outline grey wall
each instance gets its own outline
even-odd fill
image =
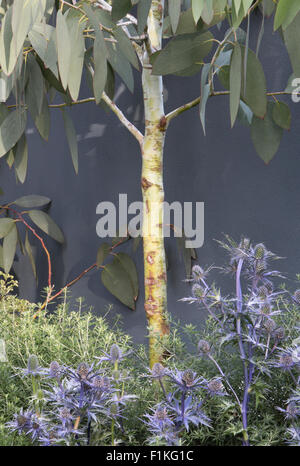
[[[196,107],[172,122],[166,137],[164,172],[166,201],[205,201],[205,245],[198,250],[199,262],[204,265],[220,264],[225,256],[213,239],[222,239],[222,231],[236,238],[245,233],[256,242],[264,241],[269,249],[288,259],[281,262],[281,268],[287,275],[293,288],[295,274],[300,271],[300,151],[299,147],[300,105],[291,104],[293,116],[291,132],[285,133],[279,151],[269,166],[265,166],[257,155],[251,142],[249,129],[238,125],[230,131],[228,97],[218,97],[210,100],[207,107],[207,136],[203,136]],[[46,195],[53,199],[50,213],[64,231],[67,241],[64,248],[47,239],[52,255],[56,288],[61,287],[93,262],[100,241],[96,234],[96,205],[103,200],[117,202],[119,193],[127,193],[129,202],[141,199],[140,186],[141,161],[137,143],[112,114],[107,115],[102,108],[88,104],[71,108],[78,135],[80,158],[79,176],[75,175],[68,152],[60,110],[52,110],[51,135],[48,143],[42,142],[31,124],[28,129],[29,151],[29,173],[25,185],[16,185],[13,174],[2,163],[0,182],[8,201],[30,193]],[[91,272],[72,288],[73,297],[85,296],[86,305],[92,305],[98,314],[106,313],[108,304],[113,303],[112,315],[123,314],[125,328],[139,341],[143,341],[146,332],[142,290],[136,312],[124,309],[102,286],[99,272]],[[179,262],[175,240],[169,239],[166,244],[170,265],[168,277],[169,311],[184,321],[199,322],[199,313],[195,307],[180,303],[178,299],[188,294],[188,286],[184,281],[184,265]],[[266,68],[268,90],[284,89],[291,71],[290,65],[279,36],[272,33],[272,24],[268,21],[260,56]],[[37,300],[41,288],[47,283],[47,266],[39,245],[36,249],[40,287],[36,289],[27,258],[19,257],[15,268],[20,279],[21,296]],[[199,75],[190,79],[169,77],[165,81],[168,97],[166,104],[167,111],[199,95]],[[117,103],[136,124],[142,125],[141,90],[138,81],[134,95],[129,95],[119,83]],[[141,247],[135,257],[142,282],[142,255]],[[258,19],[252,22],[251,39],[255,43],[259,24]],[[224,279],[220,275],[217,279],[221,285]],[[82,95],[89,96],[89,91],[84,89]]]

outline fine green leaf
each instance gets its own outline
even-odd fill
[[[202,20],[208,25],[211,24],[212,21],[214,16],[213,4],[213,0],[206,0],[204,3],[201,15]]]
[[[138,61],[137,56],[130,40],[127,35],[121,27],[117,27],[113,32],[114,36],[118,42],[119,47],[121,51],[131,64],[138,70],[139,70],[139,65]]]
[[[282,102],[276,102],[273,108],[273,113],[272,115],[274,120],[277,125],[286,130],[290,130],[291,120],[291,114],[290,109],[288,105]]]
[[[151,5],[152,0],[139,0],[139,2],[137,8],[138,31],[138,34],[142,34],[144,31],[147,24],[147,20],[149,13],[149,12]]]
[[[8,115],[2,123],[0,127],[0,157],[4,156],[17,142],[25,131],[26,123],[26,111],[21,109],[17,109],[8,114]]]
[[[180,14],[181,12],[181,0],[169,0],[168,3],[168,10],[169,12],[171,25],[173,33],[175,34],[178,26]]]
[[[39,115],[42,109],[44,92],[44,79],[40,67],[37,62],[34,58],[30,53],[27,62],[28,71],[29,77],[29,81],[27,87],[27,98],[29,98],[29,108],[34,115]],[[31,108],[34,107],[34,109]]]
[[[28,256],[33,272],[35,278],[37,281],[37,275],[35,262],[34,257],[30,243],[28,237],[28,232],[26,229],[25,242],[25,250]]]
[[[50,113],[47,99],[46,95],[44,95],[42,104],[42,108],[40,114],[34,116],[34,121],[37,129],[40,135],[44,140],[48,141],[50,129]]]
[[[4,238],[10,231],[14,225],[14,220],[10,218],[1,218],[0,221],[0,239]]]
[[[14,166],[17,177],[22,184],[23,184],[26,178],[27,171],[28,157],[28,147],[26,138],[25,133],[21,136],[21,137],[16,146],[14,151],[15,155],[15,159]]]
[[[18,205],[19,207],[26,208],[34,208],[41,207],[47,205],[51,202],[51,199],[45,196],[31,194],[33,195],[29,195],[21,197],[14,201],[14,204]]]
[[[7,363],[8,361],[7,355],[6,352],[6,347],[5,340],[1,338],[0,341],[0,362],[3,363]]]
[[[68,81],[71,59],[72,59],[71,54],[71,41],[70,36],[65,17],[60,9],[57,14],[56,27],[57,48],[58,64],[59,71],[62,84],[64,89],[66,89],[68,85]]]
[[[36,225],[43,231],[48,235],[60,243],[64,243],[64,238],[63,234],[61,230],[49,215],[39,210],[29,210],[28,214],[35,225]]]
[[[293,70],[297,77],[300,76],[300,13],[298,13],[292,23],[283,31],[284,41],[289,55]]]
[[[62,108],[62,112],[65,130],[68,143],[72,160],[73,164],[76,174],[78,173],[78,148],[76,132],[73,124],[72,120],[67,112],[63,109]]]
[[[274,11],[276,6],[273,0],[262,0],[262,1],[259,5],[260,10],[264,13],[264,16],[269,17],[273,14]]]
[[[98,249],[97,254],[96,262],[97,264],[97,268],[99,268],[101,266],[108,255],[110,251],[110,245],[107,243],[102,243]]]
[[[0,62],[2,69],[6,75],[9,75],[11,72],[9,64],[10,60],[10,56],[12,55],[12,39],[13,35],[12,26],[12,6],[10,6],[6,12],[5,16],[2,20],[0,36]]]
[[[283,130],[274,122],[273,117],[273,111],[274,103],[268,102],[267,112],[264,119],[259,118],[255,116],[253,118],[251,128],[251,137],[255,148],[258,154],[267,165],[272,159],[277,151],[279,147],[282,135]]]
[[[178,72],[178,71],[183,70],[197,63],[201,63],[206,55],[210,52],[212,45],[212,34],[208,31],[207,33],[201,34],[197,33],[178,36],[169,41],[162,51],[155,55],[151,61],[153,66],[152,72],[156,75],[164,75]]]
[[[246,86],[244,83],[244,68],[242,71],[242,96],[244,101],[251,109],[256,116],[263,118],[266,112],[267,108],[266,81],[263,69],[261,64],[255,54],[252,50],[248,49],[247,59],[246,82]],[[245,47],[242,47],[242,51],[243,63],[244,61]]]
[[[138,276],[135,264],[131,257],[127,254],[122,252],[119,252],[115,257],[119,260],[123,267],[125,269],[129,276],[131,281],[132,287],[134,294],[134,301],[136,301],[138,296],[139,291],[138,280]]]
[[[199,20],[201,16],[202,12],[205,2],[205,0],[192,0],[192,9],[193,17],[196,24]]]
[[[118,21],[128,14],[127,13],[131,10],[132,6],[131,0],[112,0],[112,17],[113,21]]]
[[[132,285],[132,281],[128,272],[123,266],[120,260],[116,257],[114,257],[113,261],[105,266],[101,274],[101,279],[103,284],[112,295],[114,296],[126,306],[135,311],[135,295],[134,290]]]
[[[72,98],[75,102],[78,98],[80,87],[84,60],[85,48],[85,43],[83,35],[84,24],[79,22],[77,16],[68,15],[67,22],[71,43],[71,60],[69,69],[68,86]]]
[[[134,79],[131,65],[130,64],[120,51],[118,46],[115,46],[118,44],[114,44],[107,42],[107,48],[109,53],[108,60],[110,64],[115,71],[121,78],[124,82],[128,89],[133,93],[134,87]]]
[[[232,128],[234,124],[237,116],[239,107],[241,87],[242,60],[241,51],[239,44],[237,43],[234,48],[231,58],[230,73],[230,107],[231,125]]]
[[[16,225],[14,225],[10,231],[5,237],[3,241],[3,266],[5,273],[9,273],[13,263],[16,251],[17,244],[18,240],[18,237]]]
[[[107,78],[107,59],[108,53],[103,34],[99,26],[97,18],[94,14],[92,8],[88,5],[84,5],[84,10],[89,20],[95,31],[95,36],[93,52],[94,68],[93,87],[96,103],[100,103],[105,86]]]
[[[300,5],[299,0],[279,0],[279,3],[278,3],[274,20],[274,30],[277,30],[281,25],[284,30],[290,23],[291,23],[297,14],[300,10]]]

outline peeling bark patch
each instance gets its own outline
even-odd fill
[[[162,131],[166,131],[167,121],[166,117],[164,116],[163,115],[160,119],[158,126],[159,130]]]
[[[163,281],[166,282],[167,281],[167,277],[166,273],[163,273],[159,275],[158,278],[158,279]]]
[[[158,306],[151,301],[147,300],[144,305],[145,310],[148,317],[153,317],[158,312]]]
[[[142,186],[143,189],[146,190],[153,185],[152,184],[150,181],[149,181],[144,177],[143,177],[141,182]]]
[[[148,263],[152,265],[153,263],[154,265],[154,260],[153,255],[154,257],[155,253],[154,251],[148,254],[146,259]]]
[[[148,277],[150,278],[146,278],[145,281],[145,285],[152,286],[156,285],[156,284],[160,282],[153,277]],[[149,299],[150,301],[150,298]]]

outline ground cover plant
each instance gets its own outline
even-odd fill
[[[149,368],[146,351],[143,346],[135,347],[128,336],[121,331],[119,322],[111,330],[104,318],[98,318],[86,310],[80,300],[76,309],[70,310],[66,295],[53,314],[35,317],[36,305],[20,299],[14,295],[16,283],[11,276],[3,275],[0,281],[1,300],[0,305],[1,350],[0,377],[0,445],[32,444],[39,445],[242,445],[299,445],[299,370],[300,366],[299,335],[300,290],[291,292],[285,287],[281,273],[272,266],[277,257],[262,244],[253,244],[246,237],[237,243],[229,238],[220,244],[229,252],[229,262],[218,270],[232,276],[235,291],[224,296],[215,283],[208,284],[211,268],[206,269],[199,265],[194,265],[190,296],[181,300],[200,308],[199,326],[185,325],[171,320],[171,334],[158,342],[165,357],[164,364],[158,363]]]
[[[74,168],[77,173],[80,163],[76,134],[69,110],[75,105],[99,105],[112,112],[137,142],[137,151],[142,157],[142,171],[136,182],[141,185],[143,200],[143,229],[145,308],[150,336],[150,365],[162,358],[155,343],[158,335],[162,337],[170,331],[165,319],[167,308],[167,276],[163,229],[163,205],[164,197],[163,164],[164,144],[167,131],[173,120],[198,105],[200,122],[205,134],[205,112],[211,97],[228,96],[228,112],[231,128],[238,119],[249,127],[254,149],[265,163],[269,163],[277,152],[284,130],[290,130],[291,114],[285,95],[299,97],[298,78],[299,74],[300,6],[298,1],[248,0],[90,0],[1,0],[0,5],[0,80],[1,84],[0,125],[0,155],[15,172],[18,180],[24,184],[27,172],[28,152],[26,129],[29,114],[43,140],[48,140],[50,129],[50,111],[61,112]],[[61,244],[64,240],[62,233],[49,215],[41,209],[49,200],[34,196],[21,201],[25,211],[12,207],[16,200],[4,200],[1,205],[0,234],[3,239],[3,267],[7,273],[12,268],[17,247],[28,255],[35,269],[29,237],[19,234],[18,226],[29,216],[26,228],[38,238],[33,226],[49,234]],[[107,253],[109,246],[104,243],[95,246],[95,261],[83,273],[100,267],[102,283],[112,294],[133,311],[139,294],[139,285],[134,263],[128,254],[119,253],[112,259]],[[279,32],[283,41],[282,53],[288,53],[291,64],[291,77],[279,88],[275,88],[274,72],[268,91],[263,61],[260,57],[260,46],[266,35],[264,26],[266,21],[271,21],[275,32]],[[142,103],[144,107],[143,128],[138,129],[115,103],[115,76],[123,82],[128,90],[133,92],[135,78],[142,91]],[[165,106],[163,82],[169,74],[177,77],[179,90],[183,80],[198,74],[200,93],[191,102],[184,102],[177,108],[169,101]],[[44,247],[48,262],[48,302],[58,293],[52,287],[50,258]],[[194,250],[183,248],[188,274],[195,255]],[[131,238],[128,225],[121,225],[118,235],[126,239]],[[254,21],[260,25],[258,34],[250,28]],[[89,92],[83,96],[82,80]]]

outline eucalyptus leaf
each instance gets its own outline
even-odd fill
[[[63,234],[61,230],[49,215],[39,210],[29,210],[28,214],[32,221],[43,231],[48,235],[60,243],[64,243],[64,238]]]
[[[78,148],[76,132],[73,124],[72,120],[69,115],[68,112],[63,109],[62,108],[62,112],[65,130],[66,135],[69,147],[72,160],[75,172],[78,173]]]
[[[16,109],[18,110],[11,111],[1,124],[0,129],[0,157],[4,156],[17,142],[21,137],[25,130],[26,124],[26,119],[27,115],[25,110],[21,109]]]
[[[3,244],[3,266],[5,273],[9,273],[13,264],[18,240],[17,228],[15,224],[14,224],[9,233],[4,237]]]
[[[259,118],[255,116],[253,118],[251,128],[251,137],[255,148],[258,154],[267,165],[272,159],[277,151],[279,147],[282,136],[283,130],[274,122],[273,117],[273,109],[275,104],[268,102],[267,112],[264,119]]]
[[[58,65],[61,81],[64,89],[66,89],[68,85],[68,81],[71,61],[72,59],[71,55],[72,51],[71,44],[71,40],[65,17],[60,9],[57,14],[56,25],[57,52],[58,60]]]
[[[19,207],[26,208],[35,208],[44,206],[48,205],[51,201],[51,199],[45,196],[32,194],[30,195],[24,196],[14,201],[14,204],[18,205]]]

